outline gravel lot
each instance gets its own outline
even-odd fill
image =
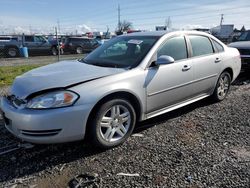
[[[238,80],[231,88],[229,96],[222,103],[212,103],[207,99],[144,122],[139,124],[133,136],[121,146],[111,150],[105,151],[100,151],[84,145],[83,141],[68,144],[52,145],[44,145],[36,146],[30,149],[22,149],[0,156],[0,187],[8,186],[19,187],[67,187],[69,181],[76,176],[80,174],[91,174],[97,176],[95,182],[88,187],[190,187],[194,188],[199,187],[250,187],[250,79],[245,79],[246,75]],[[3,127],[0,119],[0,147],[6,146],[7,142],[16,141]]]

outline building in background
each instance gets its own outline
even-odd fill
[[[228,42],[227,41],[230,37],[232,34],[234,30],[234,24],[229,24],[225,25],[221,25],[214,27],[210,29],[212,35],[213,35],[218,38],[224,42]]]

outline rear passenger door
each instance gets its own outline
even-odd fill
[[[221,72],[221,56],[219,51],[215,50],[214,45],[213,47],[212,41],[209,37],[200,35],[188,35],[188,40],[191,51],[192,62],[194,69],[194,90],[196,91],[196,95],[209,94],[210,94],[216,83],[220,72]]]
[[[89,39],[84,39],[83,41],[84,51],[88,51],[87,52],[91,51],[91,44]]]
[[[36,53],[37,46],[34,40],[34,36],[24,36],[24,46],[28,48],[29,53]]]
[[[51,46],[49,42],[47,41],[46,40],[46,39],[41,36],[36,36],[35,35],[34,40],[36,44],[36,49],[38,53],[42,53],[47,52],[50,50]]]

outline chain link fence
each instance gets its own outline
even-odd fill
[[[26,35],[0,35],[0,66],[8,66],[30,64],[48,64],[57,62],[63,60],[72,60],[82,58],[85,54],[89,52],[95,48],[85,50],[87,45],[82,42],[78,42],[76,46],[72,42],[70,43],[68,42],[70,38],[75,38],[79,40],[88,40],[91,45],[95,39],[90,39],[86,37],[82,36],[73,36],[49,35],[43,36],[45,35]]]

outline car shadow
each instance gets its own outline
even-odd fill
[[[250,83],[250,69],[249,71],[245,71],[240,73],[236,80],[231,84],[233,85],[242,85]]]
[[[8,154],[0,156],[0,162],[1,166],[0,171],[0,182],[10,181],[19,178],[23,178],[27,176],[35,174],[47,169],[51,169],[58,165],[70,163],[80,159],[83,159],[87,157],[96,155],[105,152],[105,150],[98,149],[87,145],[82,141],[78,142],[75,142],[63,144],[45,145],[36,145],[33,149],[18,150]],[[202,100],[181,108],[142,122],[138,123],[133,133],[138,133],[148,129],[154,126],[168,121],[175,118],[186,114],[196,109],[213,104],[209,97]],[[235,85],[240,85],[245,82],[250,80],[248,76],[246,79],[245,75],[241,75],[237,81]]]
[[[0,156],[0,162],[1,166],[0,173],[0,182],[9,181],[15,179],[20,178],[40,172],[49,168],[52,168],[60,164],[70,163],[79,159],[83,159],[87,157],[96,155],[106,151],[105,150],[94,148],[85,144],[83,140],[78,142],[75,142],[63,144],[45,145],[35,145],[35,147],[31,149],[21,150],[2,156]],[[158,124],[165,122],[172,119],[183,115],[197,108],[205,106],[212,104],[210,100],[204,98],[204,100],[197,102],[187,106],[145,121],[143,122],[139,122],[135,128],[134,133],[138,133]]]

